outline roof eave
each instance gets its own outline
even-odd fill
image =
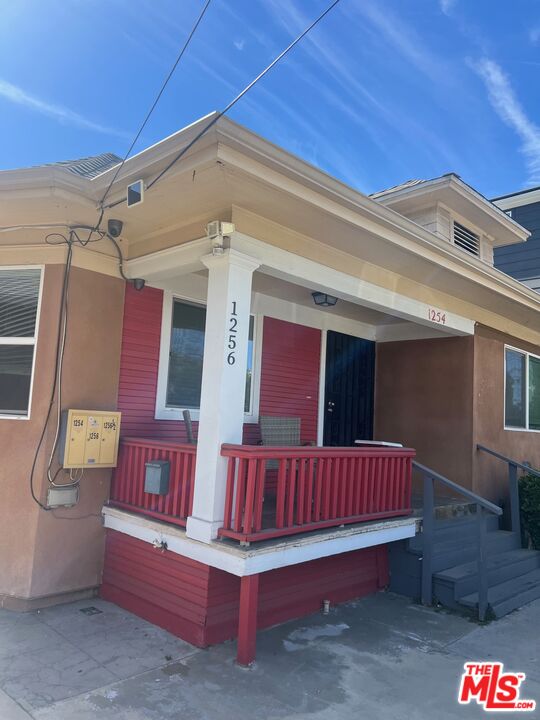
[[[376,202],[389,206],[401,200],[410,198],[414,199],[433,194],[438,190],[449,188],[473,203],[479,209],[488,215],[508,232],[512,233],[517,238],[517,242],[525,242],[531,234],[530,232],[510,217],[500,208],[479,193],[455,174],[448,174],[413,186],[384,194],[377,197]]]

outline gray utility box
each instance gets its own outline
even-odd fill
[[[153,460],[145,463],[145,473],[144,492],[149,494],[166,495],[169,489],[170,462],[165,460]]]

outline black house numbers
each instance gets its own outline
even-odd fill
[[[227,357],[227,361],[229,365],[234,365],[236,361],[236,354],[238,325],[236,305],[237,305],[236,301],[232,301],[232,309],[229,318],[229,329],[228,342],[227,346],[229,350]]]

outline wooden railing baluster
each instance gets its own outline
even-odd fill
[[[221,536],[232,538],[244,543],[351,523],[401,516],[410,514],[410,470],[414,451],[406,448],[341,448],[304,446],[283,448],[263,446],[222,445],[222,453],[229,461],[227,481],[224,524],[220,531]],[[264,489],[266,463],[271,460],[278,462],[277,491],[273,499],[269,488]],[[230,510],[234,496],[235,517],[231,518]],[[263,516],[263,502],[267,506]],[[238,472],[234,471],[235,464],[239,467]]]

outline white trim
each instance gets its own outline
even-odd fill
[[[319,376],[318,408],[317,429],[317,444],[322,447],[324,440],[325,404],[326,372],[327,331],[325,328],[321,333],[320,361],[319,368],[320,375]]]
[[[415,518],[409,518],[380,521],[316,532],[309,536],[285,538],[263,546],[246,549],[216,541],[206,543],[189,538],[182,529],[112,507],[103,507],[104,527],[138,539],[149,544],[166,542],[168,551],[222,570],[240,577],[298,564],[321,558],[414,537],[417,523]]]
[[[205,269],[202,260],[212,249],[212,241],[206,237],[197,239],[132,259],[125,261],[126,271],[129,277],[144,277],[151,285],[153,279],[158,278],[162,281]]]
[[[163,290],[163,296],[162,313],[156,395],[155,411],[154,416],[156,420],[170,420],[179,421],[183,420],[183,411],[189,409],[192,421],[198,421],[200,416],[200,408],[180,408],[167,406],[166,400],[169,366],[169,359],[173,309],[174,299],[201,307],[206,307],[206,303],[199,298],[183,295],[175,291]],[[262,349],[262,317],[252,312],[254,319],[253,373],[252,378],[250,412],[245,414],[245,423],[258,423]]]
[[[530,403],[529,390],[529,358],[540,360],[540,356],[513,346],[506,344],[504,346],[504,359],[503,378],[504,382],[503,395],[503,426],[505,431],[535,433],[540,433],[540,429],[529,428],[529,424],[530,420],[529,415],[529,407]],[[526,427],[506,426],[506,351],[508,350],[515,352],[521,355],[525,356],[525,376],[524,380],[525,388],[525,419]]]
[[[310,306],[303,305],[255,291],[252,296],[252,305],[253,311],[264,316],[303,326],[321,330],[332,330],[364,339],[376,340],[377,327],[373,325],[339,315],[339,304],[330,311],[321,308],[314,305]]]
[[[231,237],[231,247],[258,259],[268,274],[311,289],[316,288],[358,305],[362,305],[375,310],[411,321],[455,335],[473,335],[475,324],[473,320],[438,307],[446,314],[446,323],[442,325],[429,319],[430,305],[332,268],[261,241],[236,231]]]
[[[535,189],[496,199],[491,202],[504,211],[509,210],[526,205],[540,202],[540,188],[535,188]]]
[[[245,415],[245,423],[259,423],[261,378],[264,324],[264,315],[252,312],[254,319],[253,362],[251,395],[251,409],[250,413]]]
[[[0,266],[1,270],[40,270],[38,296],[34,334],[33,338],[0,338],[0,344],[18,345],[33,345],[34,350],[33,352],[31,376],[30,383],[28,401],[28,409],[27,413],[23,415],[5,414],[0,414],[0,420],[30,420],[32,405],[38,343],[43,290],[45,265],[26,265]]]

